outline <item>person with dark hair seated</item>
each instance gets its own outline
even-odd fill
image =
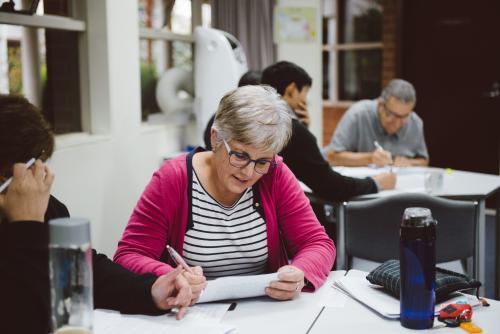
[[[48,220],[70,216],[67,208],[49,193],[55,176],[43,162],[51,156],[54,146],[54,139],[52,131],[39,110],[22,97],[0,95],[0,185],[12,175],[12,183],[0,196],[0,313],[2,317],[0,324],[0,333],[47,333],[49,329],[50,298],[49,289]],[[177,318],[181,318],[186,311],[191,299],[191,288],[184,278],[180,267],[168,274],[158,277],[151,274],[137,275],[114,263],[102,254],[93,251],[94,307],[112,309],[125,313],[160,314],[174,307],[181,307]],[[24,163],[33,157],[38,159],[29,170]]]
[[[303,182],[317,195],[326,200],[336,202],[346,200],[354,196],[377,192],[378,190],[395,188],[396,175],[392,173],[384,173],[371,178],[360,179],[344,176],[332,170],[327,161],[323,158],[314,136],[306,127],[307,122],[301,121],[301,118],[308,121],[309,115],[300,115],[298,112],[307,114],[306,103],[307,94],[312,84],[312,79],[303,68],[291,62],[282,61],[268,67],[263,71],[262,84],[266,84],[276,88],[295,113],[297,117],[292,121],[293,127],[291,140],[288,144],[280,153],[283,157],[284,161],[290,168],[297,178]]]

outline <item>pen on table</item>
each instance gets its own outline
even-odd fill
[[[177,265],[181,265],[185,270],[192,274],[194,274],[194,272],[192,270],[186,263],[179,254],[175,251],[176,250],[168,245],[167,244],[166,248],[170,255],[172,259]]]
[[[380,145],[375,139],[374,144],[377,150],[378,149],[384,151],[385,151],[381,145]],[[391,174],[393,172],[392,167],[393,167],[393,163],[391,162],[389,165]]]
[[[11,177],[5,181],[0,187],[0,193],[1,193],[10,185],[12,181],[12,177]],[[29,168],[33,165],[36,160],[35,158],[32,158],[26,162],[26,167]]]

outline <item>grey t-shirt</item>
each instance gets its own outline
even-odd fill
[[[375,140],[386,150],[392,153],[393,156],[404,156],[410,158],[424,158],[428,159],[428,153],[424,137],[423,128],[423,122],[415,112],[412,112],[407,122],[396,134],[388,135],[381,125],[377,111],[377,100],[361,100],[351,106],[341,119],[335,131],[330,144],[325,149],[325,151],[373,152],[376,148],[374,144]]]

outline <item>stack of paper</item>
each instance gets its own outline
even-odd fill
[[[359,270],[350,270],[345,276],[334,283],[334,286],[352,298],[375,311],[386,318],[393,319],[399,319],[400,315],[400,301],[388,293],[380,286],[371,284],[366,278],[367,273]],[[475,296],[460,294],[458,293],[445,303],[447,304],[462,301],[474,306],[481,304]],[[442,305],[436,305],[436,315],[442,306]]]

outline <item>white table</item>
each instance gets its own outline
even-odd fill
[[[411,168],[401,168],[397,170],[398,178],[396,189],[383,191],[378,193],[359,196],[351,200],[359,200],[383,197],[404,192],[425,192],[424,185],[424,176],[427,171],[434,170],[441,170],[444,174],[444,179],[443,186],[439,191],[432,193],[432,195],[454,199],[477,201],[479,205],[479,223],[477,227],[476,242],[477,277],[481,282],[485,282],[485,221],[486,213],[485,202],[488,197],[492,195],[500,189],[500,176],[471,172],[452,170],[446,170],[435,168],[415,167]],[[345,269],[344,256],[344,242],[343,238],[344,224],[341,209],[337,216],[337,250],[336,269]],[[358,177],[373,176],[386,170],[383,169],[376,169],[364,167],[336,167],[333,169],[344,175]],[[496,298],[500,298],[500,254],[497,253],[496,283],[497,293]],[[500,241],[500,227],[499,223],[500,211],[500,203],[497,203],[497,231],[496,240],[498,249]],[[302,184],[304,190],[311,192],[309,188]]]
[[[344,332],[353,333],[387,333],[416,332],[402,327],[398,320],[387,320],[332,287],[333,282],[344,275],[345,271],[335,271],[330,273],[329,278],[322,287],[313,293],[302,293],[297,299],[283,302],[264,297],[248,299],[238,301],[234,311],[229,311],[225,314],[220,323],[235,328],[231,333],[239,334],[272,333],[300,334],[311,333],[340,333]],[[491,307],[475,309],[473,316],[474,323],[481,327],[485,333],[497,333],[500,313],[500,302],[489,300]],[[461,333],[461,330],[450,328],[444,328],[439,330],[425,331],[420,331],[417,333]],[[174,333],[190,333],[194,331],[183,326],[195,325],[191,323],[184,323],[180,321]],[[136,328],[130,329],[127,333],[144,334],[140,324]],[[151,317],[149,321],[160,323],[165,316]],[[144,316],[118,315],[124,319],[129,318],[144,318]],[[95,334],[108,334],[96,330]]]
[[[316,321],[314,325],[309,333],[313,334],[326,333],[336,333],[348,331],[350,333],[444,333],[467,333],[461,329],[451,328],[442,328],[416,331],[416,330],[407,329],[401,326],[399,320],[387,320],[367,308],[358,302],[350,298],[346,298],[344,307],[326,307]],[[473,323],[482,328],[484,333],[499,333],[500,302],[488,300],[491,306],[478,308],[473,310]],[[324,293],[323,287],[318,294]],[[440,323],[435,319],[435,326]]]

